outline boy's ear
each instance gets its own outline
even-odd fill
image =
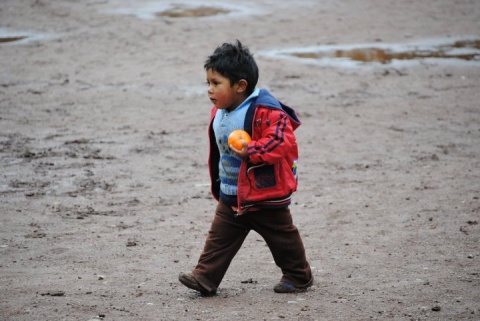
[[[237,83],[237,91],[238,93],[242,93],[246,91],[248,83],[245,79],[240,79]]]

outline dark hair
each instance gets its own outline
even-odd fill
[[[229,79],[231,86],[232,86],[241,79],[245,79],[247,82],[247,94],[250,95],[254,90],[259,78],[259,73],[257,65],[252,55],[247,47],[243,46],[238,39],[235,44],[225,43],[217,48],[211,56],[209,56],[204,65],[205,70],[211,69],[219,73],[223,76]]]

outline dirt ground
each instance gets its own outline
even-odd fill
[[[363,0],[236,1],[208,2],[204,17],[198,17],[200,1],[178,1],[177,14],[163,14],[170,1],[84,0],[1,0],[0,5],[0,32],[3,38],[27,36],[25,40],[0,43],[0,320],[306,320],[480,320],[480,61],[413,61],[403,64],[325,65],[272,57],[262,53],[272,50],[336,44],[401,44],[459,37],[480,37],[480,4],[477,0],[435,1]],[[291,210],[303,238],[316,281],[306,293],[281,295],[271,290],[281,275],[262,239],[252,231],[232,264],[215,297],[204,298],[178,283],[178,273],[195,267],[215,208],[208,186],[206,129],[211,105],[206,94],[204,59],[220,44],[239,39],[253,51],[261,71],[259,85],[296,109],[303,124],[296,132],[300,148],[299,185]]]

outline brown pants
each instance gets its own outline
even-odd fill
[[[304,246],[298,230],[293,224],[291,214],[288,208],[250,212],[240,216],[235,216],[236,212],[223,203],[219,202],[203,251],[196,267],[192,272],[199,283],[210,291],[216,290],[221,282],[231,262],[243,243],[250,230],[254,230],[263,237],[271,252],[277,266],[281,268],[283,274],[281,281],[287,282],[297,287],[303,287],[310,286],[313,282],[313,278],[309,264],[306,258]]]

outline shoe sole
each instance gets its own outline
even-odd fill
[[[204,296],[212,296],[216,294],[216,292],[215,291],[211,292],[207,290],[200,285],[196,279],[192,280],[190,279],[194,277],[193,276],[189,276],[186,274],[181,274],[179,277],[179,281],[188,288],[199,292]]]

